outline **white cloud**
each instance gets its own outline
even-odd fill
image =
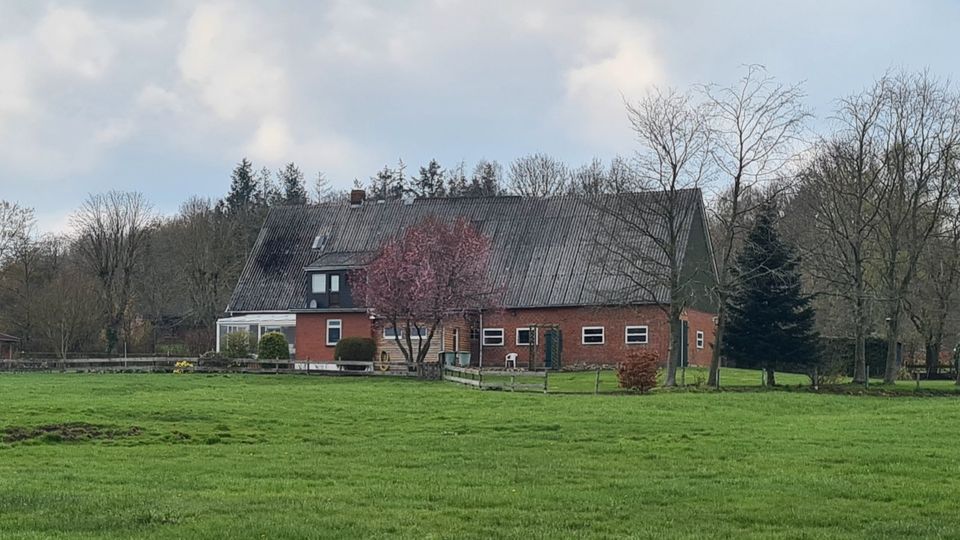
[[[601,140],[623,140],[627,125],[623,99],[634,100],[641,96],[654,85],[663,83],[665,79],[664,69],[655,48],[652,31],[639,21],[608,17],[597,17],[587,21],[584,26],[582,49],[575,62],[564,72],[565,104],[569,109],[565,116],[572,119],[588,136]]]
[[[110,32],[101,22],[96,20],[80,8],[53,7],[43,16],[34,33],[37,42],[56,68],[77,74],[85,78],[94,79],[101,77],[110,65],[116,54],[115,46],[109,39]]]
[[[281,112],[288,98],[286,73],[279,65],[278,59],[265,44],[271,42],[262,32],[255,15],[243,10],[239,6],[223,3],[207,3],[196,8],[188,21],[186,38],[180,51],[178,64],[182,77],[187,84],[198,92],[203,103],[222,119],[233,120],[245,115],[261,116]]]
[[[149,83],[142,88],[136,99],[136,105],[140,108],[148,111],[161,112],[165,111],[174,112],[181,112],[183,105],[180,97],[175,91],[165,88],[153,83]]]
[[[0,130],[2,130],[4,117],[9,115],[28,113],[32,107],[32,100],[30,96],[29,79],[27,59],[21,46],[14,43],[0,43],[0,69],[3,73],[3,81],[0,85]]]

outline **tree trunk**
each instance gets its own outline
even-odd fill
[[[707,386],[719,387],[719,373],[722,354],[721,349],[724,337],[726,313],[722,304],[718,309],[713,351],[712,351],[710,367]]]
[[[899,317],[900,313],[899,306],[899,302],[895,301],[895,305],[890,310],[887,321],[888,325],[887,339],[886,366],[884,380],[884,384],[892,384],[896,381],[899,367],[897,360],[899,329]]]
[[[855,342],[855,362],[853,383],[858,384],[863,384],[867,382],[865,351],[865,313],[864,299],[861,288],[863,284],[858,284],[856,294],[856,298],[854,304]]]
[[[939,355],[941,347],[941,343],[935,339],[925,344],[925,358],[927,378],[934,378],[939,373]]]
[[[771,388],[776,385],[775,376],[775,370],[770,367],[765,368],[766,374],[766,386]]]
[[[680,335],[682,322],[679,317],[679,313],[671,307],[671,312],[669,324],[670,338],[670,349],[668,353],[668,358],[666,374],[664,386],[669,387],[676,386],[676,373],[681,353],[681,348],[682,344]]]

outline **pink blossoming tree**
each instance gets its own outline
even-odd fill
[[[385,242],[374,260],[353,277],[357,296],[375,316],[385,319],[399,338],[397,342],[407,362],[418,365],[423,362],[429,352],[432,340],[442,320],[471,310],[496,308],[496,294],[487,274],[490,248],[490,241],[465,219],[446,222],[431,217],[408,229],[402,234]]]

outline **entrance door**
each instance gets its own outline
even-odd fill
[[[558,329],[550,329],[545,332],[545,367],[548,369],[558,369],[560,366],[560,358],[562,346],[561,334]]]

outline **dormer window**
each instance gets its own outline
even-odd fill
[[[327,274],[323,273],[316,273],[312,275],[312,292],[315,294],[322,294],[327,292]],[[337,290],[339,290],[339,276],[335,276],[337,277]]]
[[[331,293],[336,293],[340,292],[340,276],[337,274],[331,274],[330,277],[330,285],[329,289]]]

